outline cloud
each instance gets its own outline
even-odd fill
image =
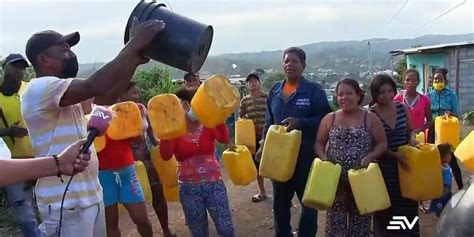
[[[293,1],[287,0],[166,0],[164,1],[174,12],[214,27],[214,36],[211,54],[281,49],[289,46],[306,44],[323,41],[350,40],[359,40],[377,37],[394,37],[404,33],[432,19],[462,1],[432,0],[411,0],[394,20],[386,27],[387,22],[405,1],[336,0],[334,1],[320,0]],[[73,1],[61,0],[48,1],[40,0],[30,0],[10,1],[0,0],[0,56],[12,51],[23,52],[26,41],[33,32],[46,29],[53,29],[65,33],[79,30],[82,37],[81,42],[75,49],[86,62],[112,59],[123,46],[123,35],[125,25],[130,13],[138,2],[127,0],[77,0]],[[474,32],[473,0],[468,0],[465,4],[432,24],[410,33],[406,37],[414,37],[426,34],[449,34]]]

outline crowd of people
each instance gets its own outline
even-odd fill
[[[216,143],[231,144],[228,126],[224,122],[214,128],[205,128],[195,116],[190,105],[197,88],[200,84],[199,75],[191,73],[184,75],[184,86],[175,93],[186,113],[187,134],[174,139],[158,140],[145,118],[143,135],[132,139],[114,140],[106,136],[106,147],[97,153],[93,146],[87,154],[78,154],[87,134],[85,114],[90,113],[93,104],[108,106],[119,102],[132,101],[139,104],[139,88],[131,79],[138,65],[148,62],[141,52],[166,25],[157,20],[133,24],[130,40],[115,58],[86,79],[77,79],[78,61],[71,48],[80,42],[79,32],[66,35],[53,31],[40,31],[31,36],[26,45],[27,60],[18,54],[8,55],[3,64],[4,80],[1,86],[0,102],[1,110],[0,133],[14,160],[0,160],[0,185],[5,185],[16,220],[24,236],[120,236],[118,204],[124,205],[142,236],[153,236],[153,229],[146,208],[144,194],[134,166],[135,160],[144,161],[147,170],[153,198],[152,203],[165,237],[177,236],[169,228],[167,206],[160,180],[151,162],[150,151],[158,145],[161,157],[166,160],[176,157],[178,164],[179,197],[189,230],[194,237],[209,236],[208,212],[220,236],[227,237],[235,236],[235,228],[227,191],[216,155]],[[416,144],[414,134],[427,131],[427,142],[434,143],[433,119],[437,116],[460,116],[457,95],[449,88],[446,69],[439,69],[434,73],[433,88],[427,96],[416,91],[421,78],[416,70],[408,70],[403,77],[404,90],[399,91],[390,75],[380,74],[372,78],[369,92],[373,100],[367,110],[361,106],[366,92],[361,89],[358,81],[348,78],[342,79],[337,85],[335,94],[339,107],[335,112],[330,108],[325,92],[318,83],[305,79],[306,55],[302,48],[292,47],[283,51],[282,62],[285,79],[274,84],[268,92],[264,92],[259,75],[251,73],[245,80],[249,94],[242,99],[239,110],[239,117],[254,121],[257,147],[253,160],[258,169],[268,128],[274,124],[285,124],[288,132],[295,129],[302,131],[302,139],[293,178],[285,182],[272,181],[274,226],[275,237],[293,237],[293,230],[290,224],[292,200],[295,194],[301,202],[312,163],[315,157],[334,160],[341,164],[342,172],[334,204],[326,213],[325,236],[332,236],[415,236],[420,236],[418,221],[412,229],[390,230],[386,228],[393,216],[405,216],[409,219],[417,218],[419,210],[439,213],[451,195],[451,177],[454,176],[459,190],[463,185],[461,172],[448,143],[439,145],[445,188],[442,198],[433,201],[429,208],[401,195],[397,163],[405,170],[410,169],[404,156],[396,152],[399,146]],[[391,202],[391,208],[370,214],[359,215],[347,177],[347,170],[367,165],[372,162],[379,163]],[[318,210],[302,205],[297,231],[298,236],[315,236],[318,229]],[[250,198],[257,203],[268,199],[263,177],[258,176],[258,193]],[[27,180],[36,180],[34,193],[42,222],[38,224],[34,212],[32,184]],[[25,70],[31,64],[37,76],[28,83],[22,81]],[[68,178],[78,171],[61,206],[62,197]]]

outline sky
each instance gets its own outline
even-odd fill
[[[377,37],[388,38],[412,38],[428,34],[461,34],[474,32],[474,0],[361,0],[357,1],[341,0],[327,0],[323,1],[313,0],[286,0],[218,0],[167,0],[162,2],[168,5],[173,12],[212,26],[215,30],[210,55],[228,53],[253,52],[284,49],[288,47],[326,41],[363,40]],[[138,1],[130,0],[56,0],[52,1],[38,0],[0,0],[0,56],[4,57],[9,53],[15,52],[24,54],[25,43],[34,32],[49,29],[65,34],[78,30],[81,35],[81,42],[73,48],[78,56],[80,63],[88,63],[109,61],[116,56],[123,46],[124,29],[129,16]],[[421,26],[462,2],[465,3],[427,26]]]

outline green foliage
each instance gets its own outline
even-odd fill
[[[274,73],[265,78],[263,82],[263,87],[265,91],[269,91],[269,90],[273,85],[274,84],[279,81],[283,81],[285,78],[285,77],[284,73],[280,72],[276,73]]]
[[[264,69],[260,68],[255,68],[252,72],[260,76],[264,75],[265,73]]]
[[[23,79],[24,81],[28,81],[35,77],[35,73],[33,67],[31,66],[27,68]],[[3,67],[0,66],[0,83],[3,83],[4,72]],[[2,65],[4,61],[3,59],[1,60],[0,61],[0,65]]]
[[[470,125],[474,125],[474,111],[473,111],[465,113],[462,117],[463,119],[463,124]]]
[[[147,70],[143,69],[139,69],[135,74],[132,81],[135,81],[140,89],[140,100],[145,104],[153,97],[160,94],[170,93],[174,93],[179,86],[171,80],[172,72],[168,67],[162,66],[155,66]]]
[[[403,83],[403,76],[407,69],[407,59],[405,55],[402,59],[397,63],[395,67],[395,72],[396,70],[397,74],[394,79],[397,84],[397,86],[402,87]]]

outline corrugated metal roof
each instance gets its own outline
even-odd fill
[[[474,45],[474,41],[464,41],[466,42],[462,42],[443,44],[433,45],[414,48],[404,49],[389,51],[390,54],[395,55],[406,54],[410,54],[423,53],[424,51],[428,51],[432,50],[449,48],[456,47],[469,46]]]

